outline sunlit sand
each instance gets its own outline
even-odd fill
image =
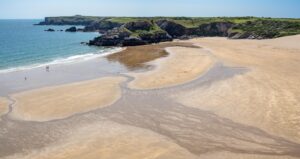
[[[110,105],[119,98],[121,94],[119,86],[120,82],[124,81],[124,78],[118,77],[107,77],[101,79],[65,85],[46,88],[31,91],[19,93],[12,96],[18,101],[14,106],[12,114],[16,118],[27,120],[44,121],[63,118],[79,113],[86,112],[94,109],[99,108]]]
[[[173,47],[165,50],[170,53],[170,57],[163,58],[149,63],[158,67],[151,71],[145,73],[141,73],[129,74],[135,78],[135,80],[128,85],[132,88],[141,89],[150,89],[157,88],[166,87],[190,81],[201,75],[203,73],[214,63],[214,60],[205,50],[198,48]]]

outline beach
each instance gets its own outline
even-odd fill
[[[89,111],[106,106],[110,105],[120,97],[121,93],[119,85],[125,79],[120,77],[105,77],[98,80],[89,81],[76,83],[60,86],[44,88],[42,89],[24,92],[12,95],[13,98],[17,101],[16,108],[13,109],[12,116],[18,118],[25,120],[44,121],[64,118],[68,117],[77,113],[81,113]]]
[[[7,99],[3,98],[0,98],[0,114],[1,116],[6,113],[7,113],[8,109],[8,103]]]
[[[15,158],[69,159],[78,158],[102,158],[106,159],[121,158],[177,159],[190,158],[223,158],[289,159],[300,158],[300,138],[300,48],[298,44],[300,40],[300,35],[267,40],[231,40],[224,38],[197,38],[142,46],[128,47],[121,52],[78,63],[62,64],[50,66],[50,72],[45,71],[45,67],[3,74],[0,74],[0,116],[0,158],[10,159]],[[24,81],[24,75],[29,79]],[[10,105],[12,111],[7,111]]]

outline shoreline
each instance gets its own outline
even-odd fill
[[[87,61],[92,60],[96,58],[104,57],[115,53],[120,52],[126,49],[126,48],[115,47],[113,48],[109,48],[112,50],[100,50],[104,52],[99,53],[99,51],[98,51],[95,53],[88,53],[76,55],[74,55],[64,58],[60,58],[47,62],[43,63],[39,63],[21,66],[14,67],[10,68],[7,68],[0,70],[0,74],[10,73],[24,71],[33,69],[40,68],[48,66],[61,65],[76,63],[84,62]]]

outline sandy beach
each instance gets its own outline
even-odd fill
[[[6,113],[7,113],[8,109],[8,103],[7,99],[6,99],[2,97],[0,97],[0,116],[1,116]]]
[[[2,93],[14,99],[11,112],[4,116],[0,122],[0,158],[10,159],[15,158],[69,159],[78,158],[102,158],[106,159],[119,158],[181,159],[186,158],[201,158],[282,159],[292,159],[300,158],[300,117],[300,48],[298,44],[300,40],[300,35],[269,40],[229,40],[225,38],[197,38],[181,42],[167,43],[135,47],[129,47],[123,51],[101,59],[104,69],[99,69],[99,65],[77,64],[61,67],[71,72],[62,83],[51,79],[43,78],[44,82],[37,85],[31,85],[19,83],[6,88]],[[7,75],[4,84],[10,85],[9,78],[20,77],[24,72]],[[63,78],[64,70],[58,67],[56,71],[51,72],[57,77]],[[6,112],[7,104],[4,99],[0,99],[0,112]],[[41,78],[45,73],[37,70],[29,74]],[[80,68],[86,66],[80,70],[80,75],[75,76],[76,71],[71,68]],[[87,75],[88,79],[78,78]],[[141,54],[144,49],[146,55]]]
[[[300,64],[300,49],[298,43],[300,36],[294,36],[277,39],[257,41],[247,40],[229,40],[222,38],[208,38],[191,40],[193,42],[211,50],[218,59],[226,64],[236,67],[244,67],[250,69],[247,73],[228,79],[216,82],[208,86],[190,91],[182,92],[182,95],[176,96],[183,104],[215,112],[215,113],[238,122],[259,127],[269,132],[282,136],[290,138],[292,140],[300,141],[300,122],[299,118],[300,108],[300,81],[299,83],[300,76],[299,72]]]
[[[89,111],[95,109],[110,105],[120,97],[121,93],[119,84],[126,79],[119,77],[106,77],[96,80],[76,83],[60,86],[51,87],[24,92],[12,95],[13,98],[17,101],[14,105],[12,116],[16,118],[25,120],[42,121],[65,118],[72,115]]]
[[[27,159],[79,159],[83,158],[96,159],[100,156],[104,159],[127,158],[138,159],[146,157],[150,159],[161,158],[171,159],[174,158],[183,159],[187,157],[192,159],[197,157],[174,143],[165,137],[147,130],[134,127],[121,125],[113,122],[102,122],[97,124],[88,124],[81,128],[75,130],[71,133],[66,135],[67,137],[38,152],[35,152],[25,157]],[[23,157],[17,155],[12,157],[13,158]]]
[[[208,52],[200,48],[173,47],[169,48],[166,48],[166,50],[170,55],[167,57],[159,59],[149,63],[149,65],[153,65],[157,67],[153,70],[146,73],[134,73],[128,74],[136,79],[129,84],[129,88],[140,89],[152,89],[157,88],[168,87],[184,83],[190,81],[194,79],[200,75],[213,65],[214,61],[213,57],[208,54]]]

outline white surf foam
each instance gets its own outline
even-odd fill
[[[65,58],[57,59],[50,62],[44,63],[38,63],[25,66],[16,67],[7,69],[0,70],[0,73],[6,73],[19,71],[28,70],[30,69],[42,67],[54,65],[63,64],[73,63],[85,61],[101,57],[105,57],[105,56],[119,52],[125,49],[123,48],[111,48],[113,49],[106,50],[102,50],[98,52],[94,53],[89,53],[80,55],[76,55]]]

